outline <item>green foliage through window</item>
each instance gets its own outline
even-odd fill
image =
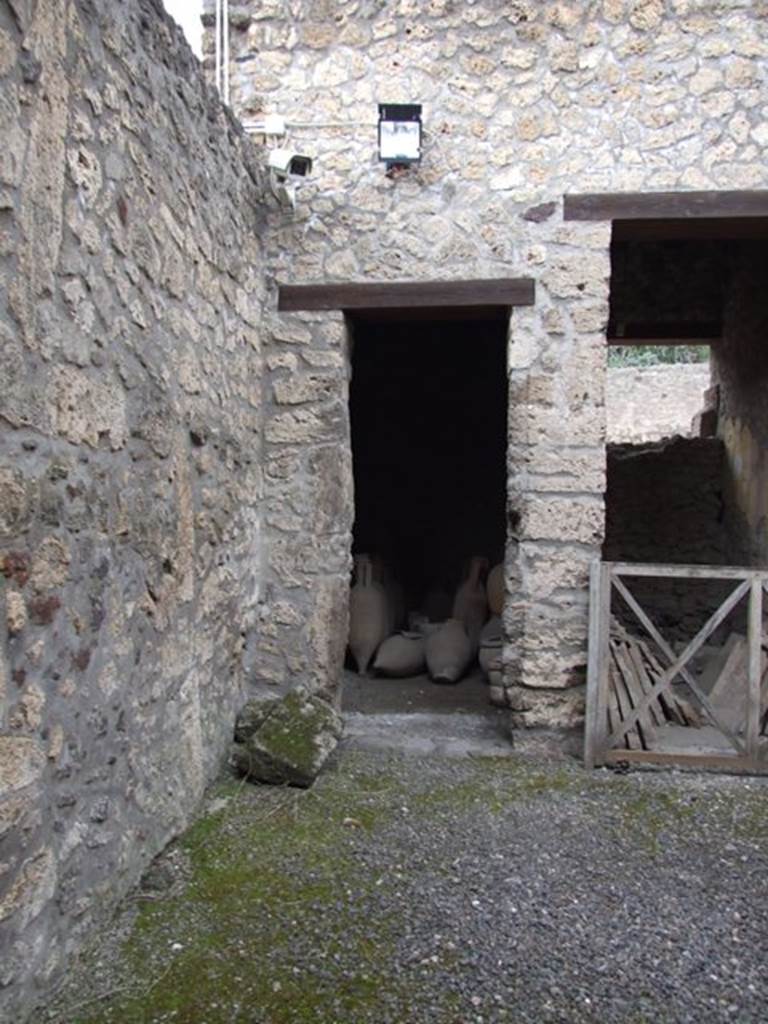
[[[658,346],[642,345],[628,346],[611,345],[608,352],[608,367],[639,367],[663,364],[683,364],[708,362],[710,357],[710,347],[706,345],[676,345]]]

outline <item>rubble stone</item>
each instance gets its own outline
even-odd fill
[[[255,716],[253,704],[249,709],[246,722],[241,720],[239,724],[239,735],[246,737],[244,742],[235,744],[232,755],[234,765],[252,780],[272,784],[287,784],[305,788],[310,786],[335,748],[342,733],[341,716],[326,700],[299,687],[272,705],[262,719],[261,710]],[[256,721],[255,729],[250,731]]]

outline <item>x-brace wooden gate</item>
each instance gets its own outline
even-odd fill
[[[763,591],[768,589],[768,571],[736,567],[633,564],[596,561],[591,568],[589,648],[585,734],[585,763],[589,767],[620,762],[668,764],[755,773],[768,771],[766,741],[761,739],[761,678],[763,674]],[[630,577],[732,581],[733,589],[680,654],[675,653],[624,582]],[[721,707],[716,707],[688,665],[710,636],[744,598],[748,600],[746,649],[746,693],[736,694],[745,712],[742,719],[734,723],[733,710],[724,715]],[[641,749],[629,749],[628,737],[635,736],[642,722],[650,722],[660,700],[669,698],[673,684],[685,684],[704,722],[715,727],[725,740],[723,752],[691,753],[654,748],[653,739],[663,730],[647,729],[652,740]],[[611,598],[618,593],[654,649],[647,654],[655,668],[643,676],[643,685],[626,691],[623,706],[610,708]]]

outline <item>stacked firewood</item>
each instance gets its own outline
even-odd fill
[[[664,673],[664,669],[645,641],[629,633],[616,619],[612,619],[609,644],[608,724],[611,733],[630,717],[635,709],[643,704],[655,685]],[[658,729],[668,723],[696,727],[702,725],[702,716],[687,699],[679,694],[671,681],[645,705],[634,725],[624,733],[623,746],[631,750],[653,749],[653,740]]]

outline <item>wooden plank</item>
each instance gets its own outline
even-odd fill
[[[762,659],[761,641],[762,637],[762,599],[763,591],[761,581],[754,577],[751,583],[748,613],[748,630],[747,634],[748,652],[748,694],[746,724],[746,741],[747,753],[757,764],[758,752],[758,741],[760,728]]]
[[[635,643],[627,644],[627,653],[630,661],[630,665],[636,681],[641,693],[646,694],[652,685],[648,675],[648,671],[644,664],[639,645]],[[665,719],[664,712],[656,699],[649,704],[650,719],[653,726],[664,725]]]
[[[590,566],[588,642],[587,687],[586,697],[584,763],[589,770],[595,766],[597,750],[597,737],[603,730],[600,726],[598,718],[603,712],[602,706],[599,700],[599,680],[601,668],[602,646],[600,629],[601,621],[600,608],[602,596],[602,566],[599,559],[594,559]],[[607,732],[613,731],[609,720]]]
[[[447,321],[454,323],[462,321],[503,323],[505,327],[509,324],[511,309],[509,305],[465,306],[450,305],[450,306],[376,308],[346,310],[347,314],[354,324],[377,323],[418,323],[434,321]]]
[[[745,636],[738,634],[731,634],[726,643],[728,653],[723,663],[719,673],[709,693],[709,698],[714,707],[722,706],[724,697],[726,705],[731,697],[734,689],[732,680],[746,664],[747,646],[747,641]],[[730,643],[732,638],[736,642]]]
[[[675,654],[623,583],[618,577],[614,577],[613,584],[622,597],[632,610],[640,622],[665,656],[673,663],[675,659]],[[680,673],[692,690],[714,722],[716,718],[708,697],[703,692],[687,668],[681,668]],[[744,747],[735,735],[728,728],[722,727],[723,732],[732,744],[740,753],[744,753]],[[741,583],[732,594],[730,600],[738,593],[740,595],[727,611],[726,615],[745,592],[749,585],[749,581]],[[696,640],[702,634],[698,634]],[[705,630],[709,623],[704,626]]]
[[[586,221],[707,218],[768,217],[768,190],[746,190],[742,191],[704,191],[637,193],[573,193],[564,195],[564,220]]]
[[[704,321],[700,322],[688,321],[609,323],[607,334],[607,344],[625,346],[657,345],[661,343],[668,345],[714,344],[722,339],[722,324],[718,321]]]
[[[704,565],[668,565],[645,563],[634,563],[614,562],[610,564],[614,576],[694,579],[732,580],[750,580],[755,577],[761,579],[764,587],[768,588],[768,571],[732,566]]]
[[[657,699],[665,721],[685,725],[686,721],[669,690],[664,690],[659,694]],[[664,671],[663,667],[656,661],[651,668],[649,665],[649,677],[652,688],[661,677]]]
[[[666,722],[670,722],[685,726],[689,724],[688,719],[678,697],[673,691],[671,684],[667,689],[663,690],[657,698]],[[664,668],[652,654],[649,648],[641,642],[643,653],[648,662],[648,675],[652,686],[660,679],[664,672]]]
[[[724,645],[716,650],[707,662],[701,675],[700,684],[703,690],[711,696],[712,692],[733,648],[738,645],[739,641],[745,639],[739,634],[734,632],[729,635]]]
[[[690,701],[679,692],[675,692],[674,687],[671,691],[671,695],[674,705],[684,724],[691,728],[699,728],[702,724],[702,719],[700,714]]]
[[[686,767],[697,769],[709,768],[738,773],[755,774],[768,772],[768,762],[760,761],[757,766],[751,758],[735,755],[721,755],[671,753],[655,751],[607,750],[605,757],[605,764],[641,764]]]
[[[620,733],[626,741],[626,746],[630,749],[643,749],[643,744],[636,728],[630,728],[624,729],[624,724],[631,716],[633,709],[629,696],[622,677],[616,666],[611,664],[610,676],[614,692],[615,692],[621,719],[619,726],[615,727],[613,734],[618,736]],[[616,746],[615,742],[610,746]]]
[[[278,312],[302,311],[355,310],[438,307],[529,306],[535,303],[535,282],[529,278],[501,278],[494,279],[386,282],[349,282],[297,285],[280,284],[278,294]]]
[[[640,713],[644,711],[653,698],[668,686],[686,665],[699,648],[749,590],[750,586],[749,581],[743,581],[734,590],[712,616],[708,620],[673,663],[644,699],[639,708],[634,710],[624,724],[628,727],[639,718]],[[617,737],[615,733],[608,738],[608,745],[611,746]]]
[[[621,721],[614,687],[609,685],[608,695],[606,709],[607,731],[611,732],[618,726]]]
[[[652,682],[645,664],[644,664],[639,644],[631,644],[627,647],[630,661],[638,684],[643,694],[647,693],[652,686]],[[665,720],[664,713],[661,704],[657,701],[651,703],[649,707],[653,724],[658,727],[663,725]]]
[[[598,707],[605,707],[609,689],[609,655],[611,592],[611,575],[609,567],[599,563],[599,591],[598,610],[599,620],[597,628],[599,639],[597,666],[597,691]],[[597,762],[607,747],[607,738],[609,734],[606,720],[598,713],[598,728],[595,739]]]
[[[610,666],[608,670],[608,693],[607,698],[608,728],[611,732],[621,726],[624,719],[621,702],[618,699],[618,692],[616,688],[616,683],[614,667]],[[627,748],[631,745],[629,736],[624,736],[624,741],[623,745]]]
[[[634,670],[629,659],[627,648],[617,642],[613,648],[614,659],[632,707],[637,707],[645,695],[639,682],[635,677]],[[651,704],[648,709],[638,720],[637,728],[643,747],[647,748],[651,746],[654,729],[651,716],[655,705]]]

